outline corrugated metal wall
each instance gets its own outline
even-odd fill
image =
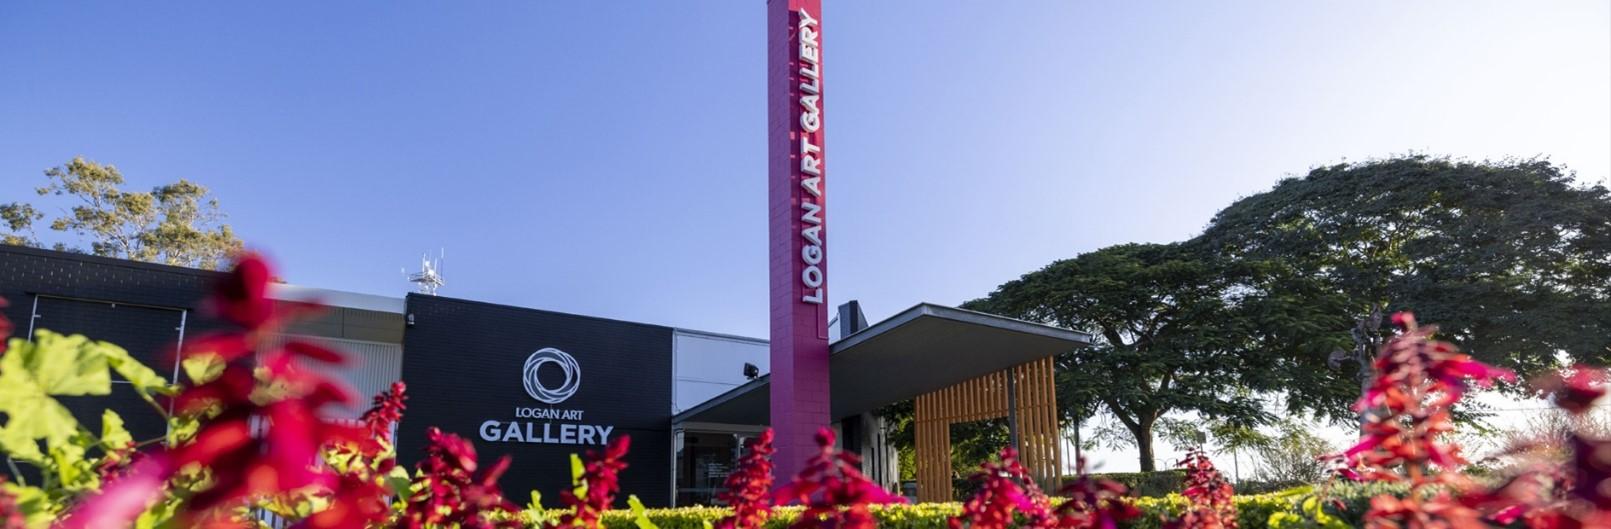
[[[375,395],[389,388],[392,383],[401,379],[402,349],[401,344],[299,335],[277,335],[269,339],[271,347],[279,347],[292,338],[316,342],[345,353],[348,357],[346,365],[333,365],[310,361],[304,363],[311,369],[337,378],[343,381],[356,393],[358,402],[351,408],[326,410],[332,418],[357,418],[368,408],[370,399]]]

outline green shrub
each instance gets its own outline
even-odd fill
[[[1117,482],[1126,486],[1132,496],[1143,497],[1161,497],[1181,490],[1185,475],[1185,470],[1163,470],[1165,471],[1142,472],[1110,473],[1091,474],[1094,477],[1107,479]],[[1064,481],[1071,480],[1076,476],[1064,476]]]
[[[1235,496],[1239,525],[1244,529],[1269,528],[1271,516],[1280,513],[1302,516],[1299,505],[1319,491],[1315,487],[1302,486],[1275,492]],[[961,513],[960,502],[875,506],[873,512],[878,519],[880,529],[948,529],[947,518]],[[1328,502],[1323,503],[1324,513],[1352,527],[1360,527],[1371,497],[1381,494],[1402,494],[1405,488],[1376,484],[1348,484],[1331,487],[1327,493]],[[646,510],[647,517],[661,529],[704,529],[706,522],[713,523],[730,513],[723,507],[682,507]],[[1187,505],[1187,500],[1176,492],[1159,496],[1138,498],[1134,501],[1143,513],[1141,517],[1124,525],[1124,529],[1156,529],[1161,527],[1163,518],[1179,516]],[[614,510],[606,513],[602,520],[605,529],[638,529],[630,512],[625,510]],[[765,529],[784,529],[799,516],[800,507],[776,508]],[[1328,501],[1331,497],[1340,500],[1344,507],[1339,510]]]
[[[1235,484],[1235,492],[1240,495],[1252,495],[1263,494],[1282,491],[1305,486],[1312,485],[1312,483],[1300,481],[1265,481],[1247,480]]]
[[[961,504],[956,502],[903,505],[875,506],[871,509],[879,522],[879,529],[948,529],[948,518],[961,514]],[[713,523],[731,513],[729,509],[721,507],[681,507],[683,508],[651,509],[646,511],[647,518],[660,529],[704,529],[706,522]],[[626,510],[614,510],[606,512],[602,520],[605,529],[638,529],[630,512]],[[786,529],[800,514],[802,508],[796,507],[775,508],[773,515],[766,525],[766,529]]]

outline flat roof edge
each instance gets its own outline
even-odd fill
[[[671,422],[675,424],[685,422],[690,418],[711,408],[715,407],[763,386],[769,385],[770,375],[769,373],[748,381],[741,385],[732,388],[716,396],[706,400],[687,409],[674,414]]]
[[[831,344],[831,354],[850,348],[925,315],[944,319],[1064,340],[1081,345],[1091,345],[1092,334],[980,312],[923,302]]]
[[[309,302],[332,307],[346,308],[399,314],[403,314],[405,310],[404,298],[326,289],[279,283],[272,283],[267,296],[280,301]]]

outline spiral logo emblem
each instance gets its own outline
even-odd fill
[[[581,371],[578,363],[574,357],[560,350],[553,348],[543,348],[529,356],[524,365],[523,374],[524,387],[530,396],[539,401],[549,404],[557,404],[571,397],[578,390],[581,377]],[[546,363],[552,363],[557,365],[563,370],[565,377],[557,388],[550,388],[543,385],[538,376],[539,368]]]

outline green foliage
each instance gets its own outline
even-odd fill
[[[64,214],[49,220],[49,230],[75,235],[88,244],[88,251],[96,255],[216,270],[231,255],[242,250],[242,244],[229,226],[220,223],[223,217],[217,201],[205,187],[183,179],[142,192],[123,190],[124,178],[116,167],[77,157],[65,164],[45,171],[48,184],[35,190],[38,195],[67,197],[71,205]],[[0,236],[0,243],[40,247],[44,245],[34,228],[34,223],[45,219],[45,214],[27,202],[0,203],[0,225],[8,232]],[[85,251],[73,244],[59,242],[53,245],[60,250]]]
[[[1324,505],[1320,498],[1315,496],[1311,496],[1298,501],[1296,509],[1279,511],[1272,514],[1268,519],[1268,526],[1272,529],[1350,529],[1350,526],[1337,517],[1325,512]]]
[[[1058,356],[1057,401],[1065,421],[1083,418],[1099,406],[1123,424],[1137,444],[1141,469],[1154,470],[1153,430],[1168,412],[1190,412],[1238,426],[1258,425],[1272,419],[1243,383],[1264,369],[1264,349],[1234,330],[1244,328],[1229,291],[1236,273],[1230,264],[1182,244],[1127,244],[1102,249],[1061,260],[1002,285],[985,298],[967,302],[963,307],[1093,333],[1096,344]]]
[[[18,497],[31,527],[41,527],[58,514],[70,498],[100,487],[99,468],[107,458],[136,442],[124,427],[122,417],[109,410],[103,411],[100,432],[89,431],[55,397],[109,395],[114,371],[154,405],[153,395],[170,393],[172,389],[155,373],[130,357],[125,350],[109,343],[94,341],[81,335],[63,336],[47,330],[38,330],[32,341],[10,338],[6,354],[0,356],[0,411],[6,419],[0,430],[0,448],[13,462],[38,468],[42,483],[32,484],[21,482],[4,484],[7,490]]]
[[[1315,411],[1342,421],[1354,417],[1349,406],[1359,395],[1358,366],[1368,365],[1389,328],[1382,315],[1412,308],[1425,320],[1439,322],[1439,335],[1486,363],[1516,370],[1525,379],[1555,365],[1557,351],[1577,361],[1602,364],[1611,358],[1611,274],[1611,192],[1602,186],[1576,187],[1571,174],[1546,161],[1529,160],[1477,163],[1410,155],[1394,159],[1319,167],[1302,177],[1283,180],[1271,190],[1239,200],[1217,214],[1204,234],[1191,243],[1221,258],[1240,263],[1247,274],[1236,278],[1246,314],[1257,339],[1280,354],[1272,355],[1262,386],[1287,389],[1290,409]]]
[[[1091,474],[1095,478],[1110,480],[1124,485],[1130,492],[1130,496],[1147,497],[1159,497],[1180,491],[1186,475],[1185,470],[1165,470],[1163,471],[1104,473]],[[1064,480],[1072,480],[1076,476],[1064,476]]]
[[[1261,458],[1258,473],[1261,479],[1278,482],[1291,482],[1314,483],[1325,477],[1329,467],[1319,456],[1338,451],[1329,442],[1313,433],[1302,424],[1284,423],[1279,435],[1273,437],[1271,442],[1259,447],[1258,452]]]
[[[46,330],[38,330],[32,342],[14,338],[9,341],[8,352],[0,358],[0,411],[7,415],[6,423],[0,429],[0,445],[16,458],[39,463],[43,456],[36,443],[43,441],[54,447],[66,446],[71,437],[81,434],[88,434],[66,408],[52,397],[66,396],[108,395],[111,387],[110,365],[149,400],[152,393],[166,393],[170,390],[161,378],[131,358],[126,351],[110,343],[93,341],[81,335],[62,336]]]
[[[1366,510],[1370,497],[1383,493],[1402,493],[1402,489],[1377,486],[1345,485],[1322,491],[1306,486],[1265,494],[1235,496],[1240,527],[1251,529],[1268,527],[1334,529],[1360,526],[1359,518]],[[608,511],[602,519],[605,529],[640,529],[640,516],[660,529],[702,529],[730,514],[729,509],[718,507],[685,507],[636,511]],[[880,529],[948,529],[948,518],[962,513],[960,502],[872,506]],[[1136,498],[1136,504],[1144,513],[1142,517],[1120,526],[1128,529],[1159,529],[1163,518],[1180,516],[1189,502],[1177,493],[1155,497]],[[765,525],[765,529],[785,529],[799,517],[800,507],[779,507]],[[1333,499],[1342,503],[1342,510],[1331,503]]]

